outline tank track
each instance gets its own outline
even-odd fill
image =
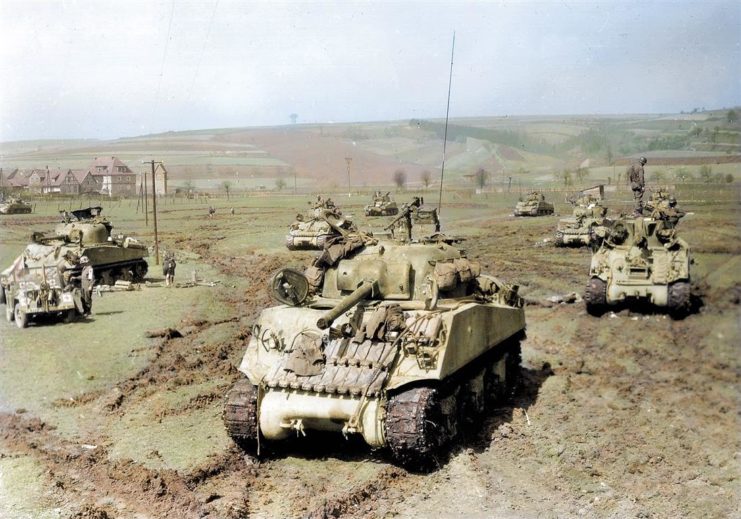
[[[126,281],[139,282],[143,281],[148,270],[148,264],[142,259],[121,263],[117,263],[105,265],[98,265],[94,266],[96,279],[103,284],[111,285],[120,279]]]
[[[227,432],[236,444],[245,450],[253,450],[256,446],[259,432],[257,416],[258,406],[257,400],[258,394],[258,388],[247,379],[243,377],[230,390],[226,396],[222,416]]]
[[[601,279],[597,277],[592,277],[587,284],[584,295],[584,299],[587,312],[591,315],[599,316],[603,313],[607,303],[606,289],[607,287],[606,283]]]
[[[444,454],[444,450],[459,434],[461,427],[480,421],[485,411],[504,405],[519,387],[521,357],[520,342],[524,336],[523,332],[507,340],[503,346],[494,349],[494,354],[486,355],[471,363],[469,367],[439,384],[410,387],[391,396],[387,404],[384,428],[386,442],[394,459],[400,464],[414,470],[428,470],[436,464],[436,455]],[[504,381],[497,372],[496,366],[506,356],[504,363]]]
[[[672,313],[678,316],[683,316],[689,313],[691,305],[691,286],[689,281],[677,281],[668,286],[668,299],[667,306]]]

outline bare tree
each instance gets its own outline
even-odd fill
[[[483,189],[485,186],[489,176],[489,174],[484,168],[479,168],[475,174],[475,183],[478,189]]]
[[[563,181],[564,186],[567,187],[571,185],[572,185],[572,178],[571,173],[568,169],[564,169],[562,172],[561,177]]]
[[[230,192],[232,185],[233,184],[229,181],[223,181],[221,185],[222,189],[224,190],[226,194],[228,200],[230,197]]]
[[[294,113],[291,113],[289,116],[289,117],[291,120],[292,124],[296,124],[297,118],[298,118],[298,114]]]
[[[275,182],[276,189],[279,191],[283,190],[286,186],[287,185],[285,180],[281,178],[277,178]]]
[[[429,186],[431,182],[431,174],[429,170],[424,170],[421,175],[421,179],[423,183],[425,189],[427,189]]]
[[[397,169],[393,174],[393,182],[399,189],[403,189],[406,183],[407,177],[406,172],[402,169]]]

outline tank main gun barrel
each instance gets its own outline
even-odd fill
[[[338,302],[334,307],[318,319],[317,323],[317,327],[323,330],[331,326],[334,320],[364,299],[370,296],[377,291],[377,281],[365,281],[351,293]]]

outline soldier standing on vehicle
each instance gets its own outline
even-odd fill
[[[92,292],[94,284],[94,273],[93,268],[90,264],[87,256],[82,256],[79,261],[82,267],[81,280],[82,301],[84,310],[83,315],[90,315],[92,308]]]
[[[647,162],[646,157],[640,157],[639,159],[631,164],[626,171],[626,175],[630,183],[635,203],[634,212],[635,216],[643,216],[643,197],[645,186],[644,166]]]

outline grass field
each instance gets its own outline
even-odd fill
[[[549,509],[554,516],[621,517],[729,517],[737,511],[740,476],[734,457],[739,450],[737,406],[739,396],[739,295],[741,288],[741,196],[736,182],[730,186],[676,185],[676,194],[687,215],[679,229],[694,250],[693,286],[703,306],[684,320],[675,321],[663,314],[621,311],[598,318],[588,316],[581,305],[552,305],[548,297],[583,290],[590,256],[586,249],[557,249],[549,246],[559,215],[521,220],[511,216],[518,192],[473,194],[469,188],[446,192],[442,211],[443,231],[469,238],[461,246],[488,271],[517,284],[527,300],[528,339],[523,344],[524,389],[511,404],[490,414],[431,474],[417,474],[392,466],[383,452],[372,452],[354,442],[311,440],[260,460],[240,453],[225,435],[220,418],[221,397],[233,381],[251,326],[262,308],[272,304],[265,281],[278,267],[306,265],[313,253],[289,253],[283,246],[287,226],[312,197],[270,193],[205,200],[164,199],[159,202],[158,224],[162,248],[178,253],[177,281],[196,275],[218,285],[168,289],[158,286],[162,275],[150,256],[150,287],[95,298],[92,317],[72,324],[42,324],[22,331],[0,321],[0,517],[82,517],[105,513],[110,517],[191,517],[207,513],[215,517],[278,517],[320,515],[334,509],[349,517],[435,515],[453,502],[462,515],[533,517]],[[38,200],[35,214],[0,218],[0,260],[5,266],[20,252],[32,230],[51,230],[63,205],[83,203]],[[102,203],[116,230],[153,243],[152,218],[147,227],[134,199]],[[362,209],[369,197],[336,194],[333,199],[365,229],[381,228],[385,219],[365,219]],[[632,201],[627,191],[606,194],[611,215],[630,210]],[[145,331],[176,328],[183,337],[145,337]],[[561,215],[571,212],[560,193],[547,193]],[[396,196],[401,203],[418,193],[435,200],[434,194],[409,191]],[[205,215],[209,203],[218,211],[212,220]]]

